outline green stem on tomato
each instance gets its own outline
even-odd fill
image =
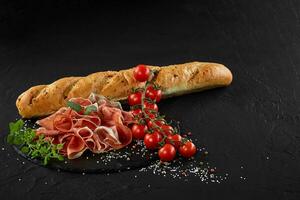
[[[141,110],[143,114],[146,114],[144,110],[144,106],[145,92],[146,89],[149,84],[148,80],[147,83],[146,81],[144,88],[145,86],[145,90],[142,91],[141,104]]]
[[[149,117],[149,116],[145,111],[144,101],[145,99],[145,95],[147,88],[148,85],[152,83],[148,81],[145,84],[144,88],[145,88],[142,93],[141,102],[141,109],[142,113],[145,117],[145,119],[148,119],[153,123],[154,127],[154,128],[159,129],[162,133],[163,134],[164,134],[163,129],[157,125],[153,119]],[[155,99],[154,102],[155,104]]]

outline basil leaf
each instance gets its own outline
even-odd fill
[[[71,101],[67,101],[67,106],[71,108],[73,110],[77,112],[80,112],[82,109],[81,105],[78,104]]]
[[[91,113],[92,112],[97,111],[97,107],[94,105],[91,105],[87,106],[85,111],[84,114],[87,115]]]

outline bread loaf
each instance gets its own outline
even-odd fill
[[[74,97],[80,97],[87,98],[91,92],[105,96],[110,99],[119,101],[127,99],[132,87],[142,86],[143,83],[137,82],[133,76],[133,68],[127,70],[115,71],[97,72],[84,77],[69,77],[60,79],[48,85],[40,85],[32,87],[20,95],[16,101],[16,105],[20,114],[23,118],[27,118],[45,116],[55,112],[60,108],[66,105],[67,100]],[[161,67],[148,65],[151,69],[157,72],[154,81],[161,89],[164,98],[203,90],[211,88],[226,86],[230,84],[232,80],[232,75],[229,69],[222,65],[223,64],[199,62],[191,62],[189,63],[165,66]]]

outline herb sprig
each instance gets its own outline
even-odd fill
[[[25,125],[24,121],[21,119],[15,122],[11,122],[9,125],[10,132],[7,137],[7,142],[12,145],[16,145],[22,152],[32,158],[32,159],[37,158],[42,159],[44,165],[47,165],[50,159],[55,159],[62,160],[65,158],[58,152],[63,148],[63,144],[53,144],[53,141],[45,139],[44,135],[36,136],[35,130],[24,126]]]

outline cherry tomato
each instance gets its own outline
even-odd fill
[[[149,101],[145,101],[144,104],[145,110],[153,110],[157,112],[158,111],[158,107],[157,104],[148,102]]]
[[[161,126],[161,130],[162,129],[164,134],[168,136],[168,135],[172,135],[174,131],[173,127],[169,125],[164,124],[164,125]]]
[[[146,110],[145,112],[148,116],[149,118],[147,118],[146,120],[147,124],[150,120],[149,119],[150,117],[150,119],[154,120],[156,118],[156,114],[152,113],[150,113],[150,112]]]
[[[139,64],[141,65],[136,66],[133,72],[134,77],[137,81],[142,82],[147,81],[149,79],[150,73],[150,69],[145,65]]]
[[[180,154],[184,157],[189,158],[193,156],[196,152],[196,146],[191,142],[189,141],[184,144],[185,145],[180,146],[179,151]]]
[[[144,138],[144,143],[147,149],[154,149],[158,147],[159,146],[158,143],[162,140],[162,136],[157,132],[152,132],[154,133],[147,133]]]
[[[135,139],[143,139],[146,133],[146,132],[148,129],[146,125],[138,124],[134,124],[132,127],[132,134]]]
[[[142,113],[141,109],[135,109],[130,112],[135,116],[140,116]]]
[[[173,144],[176,149],[178,149],[180,147],[182,138],[179,134],[176,134],[172,135],[168,135],[166,141],[168,143]]]
[[[149,118],[151,119],[155,119],[156,115],[152,113],[146,112],[147,113]]]
[[[159,127],[166,123],[166,122],[162,120],[158,120],[150,121],[150,119],[147,123],[148,128],[151,129],[155,128],[156,126],[160,126]]]
[[[141,100],[142,94],[139,92],[135,92],[137,93],[133,93],[128,96],[128,104],[131,106],[141,104]]]
[[[174,146],[170,144],[165,144],[158,152],[159,157],[161,161],[171,161],[175,158],[176,154],[176,150]]]
[[[161,98],[162,94],[162,91],[160,89],[156,89],[151,85],[147,87],[145,94],[145,96],[151,99],[157,101],[155,102],[159,102]]]

